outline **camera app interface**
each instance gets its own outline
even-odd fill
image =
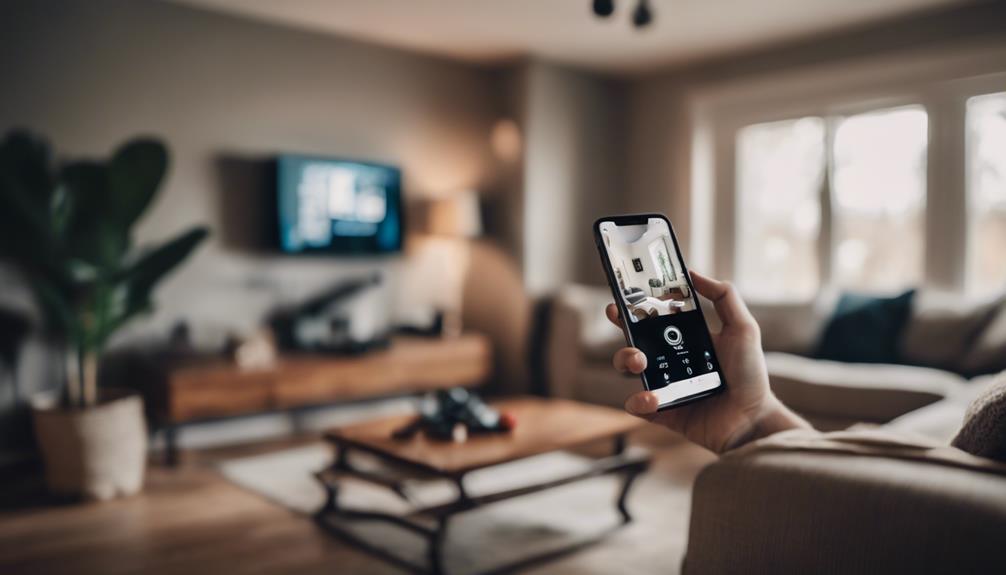
[[[662,218],[650,218],[646,224],[621,226],[609,221],[600,223],[599,229],[612,272],[614,285],[628,313],[627,322],[635,344],[647,357],[648,362],[645,376],[649,389],[656,393],[661,405],[718,387],[720,383],[719,368],[708,332],[667,224]]]

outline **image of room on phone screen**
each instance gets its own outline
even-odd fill
[[[633,323],[653,317],[689,312],[697,307],[684,273],[682,264],[673,245],[669,230],[663,220],[652,218],[647,224],[618,226],[611,222],[603,222],[600,227],[601,234],[616,282],[618,291]]]

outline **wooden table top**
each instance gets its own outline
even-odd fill
[[[340,427],[326,432],[326,438],[334,443],[365,451],[396,462],[403,463],[442,475],[454,476],[478,469],[552,451],[565,449],[631,432],[643,425],[642,421],[619,410],[567,400],[530,397],[516,397],[490,402],[494,407],[513,414],[517,421],[515,429],[509,433],[471,435],[465,443],[456,443],[428,438],[423,432],[407,440],[392,439],[392,432],[412,420],[412,416],[399,416]]]

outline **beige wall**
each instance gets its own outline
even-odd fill
[[[591,224],[597,218],[623,209],[625,147],[624,128],[625,91],[621,81],[608,79],[547,63],[533,62],[527,68],[524,116],[526,145],[525,150],[523,225],[523,265],[526,284],[532,293],[545,293],[573,281],[601,284],[604,278],[592,236]]]
[[[47,135],[62,155],[107,155],[115,145],[138,133],[162,136],[172,149],[172,167],[162,193],[139,227],[138,241],[158,240],[200,221],[210,225],[215,235],[159,292],[155,326],[183,317],[247,330],[277,301],[293,301],[338,279],[378,268],[394,268],[394,260],[282,258],[261,249],[267,180],[256,162],[279,152],[304,152],[398,163],[403,168],[407,198],[468,188],[489,192],[496,184],[497,167],[489,150],[489,131],[501,108],[496,77],[490,69],[218,15],[167,3],[122,1],[75,2],[47,1],[7,3],[0,10],[0,79],[0,132],[18,124]]]

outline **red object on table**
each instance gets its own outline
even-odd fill
[[[512,430],[516,427],[517,419],[512,412],[502,412],[500,415],[500,419],[501,427],[506,430]]]

